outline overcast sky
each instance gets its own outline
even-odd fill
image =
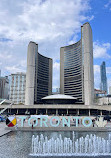
[[[2,76],[9,75],[16,72],[26,72],[27,52],[27,47],[30,40],[34,41],[34,42],[38,43],[39,47],[39,52],[44,55],[53,58],[53,88],[59,87],[60,81],[59,77],[59,73],[60,47],[73,43],[77,41],[81,38],[81,25],[88,21],[92,28],[93,33],[94,57],[94,68],[95,88],[100,88],[100,64],[104,61],[106,62],[107,70],[108,86],[111,85],[111,0],[0,0],[0,68],[2,72]]]

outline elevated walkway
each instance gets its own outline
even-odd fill
[[[90,105],[75,104],[41,104],[27,105],[21,105],[9,104],[11,105],[11,109],[91,109],[104,110],[111,111],[111,105],[103,105],[105,106],[101,105],[92,105],[88,106]],[[7,105],[3,104],[0,106],[0,110],[2,107],[2,109],[7,107]]]

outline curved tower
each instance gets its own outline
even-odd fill
[[[34,42],[30,42],[28,46],[27,63],[26,83],[26,87],[25,102],[26,105],[31,105],[35,104],[42,103],[41,97],[42,98],[48,95],[51,95],[52,91],[52,59],[48,58],[44,56],[39,53],[38,52],[38,44],[37,44]]]
[[[89,23],[85,23],[82,27],[81,25],[81,40],[80,40],[76,43],[68,46],[62,47],[61,46],[60,53],[60,92],[63,94],[70,95],[75,97],[78,98],[79,102],[82,102],[86,104],[84,105],[89,105],[93,104],[94,94],[94,84],[93,65],[93,50],[92,31]]]

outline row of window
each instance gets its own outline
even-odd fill
[[[23,89],[27,86],[25,85],[15,85],[13,86],[12,84],[10,88],[13,89]]]
[[[64,84],[65,85],[72,85],[70,84],[75,85],[76,85],[81,83],[82,85],[82,79],[81,78],[77,80],[72,81],[74,80],[69,81],[65,81]]]
[[[14,90],[19,91],[17,90],[21,91],[19,90],[24,91],[26,87],[27,86],[20,87],[16,86],[15,88],[14,86],[10,88],[10,90]]]
[[[78,98],[82,98],[82,92],[81,94],[77,94],[66,92],[64,93],[67,95],[68,95]]]
[[[77,87],[82,86],[82,81],[78,81],[80,82],[75,82],[77,83],[73,82],[64,83],[64,86],[67,87],[71,86],[71,87],[75,86],[73,87],[79,86]]]
[[[72,55],[67,57],[64,56],[64,61],[69,61],[67,62],[75,61],[79,60],[80,62],[82,60],[81,55],[75,55],[77,56]]]
[[[81,44],[80,46],[73,48],[71,48],[67,50],[65,49],[64,53],[66,54],[67,53],[71,53],[69,52],[75,51],[76,52],[81,50]]]
[[[77,60],[78,61],[71,61],[69,62],[65,61],[64,64],[64,68],[68,67],[66,68],[71,67],[72,67],[80,65],[81,67],[81,61]]]
[[[72,45],[70,45],[66,47],[65,46],[65,51],[69,51],[68,50],[77,48],[81,47],[81,40],[76,43]]]
[[[81,72],[75,72],[77,73],[68,74],[64,74],[64,77],[69,78],[73,76],[76,76],[81,75]]]
[[[24,94],[26,92],[24,91],[10,91],[10,94]]]
[[[80,58],[82,54],[81,55],[81,50],[77,52],[73,52],[75,51],[65,54],[64,53],[64,58],[68,59],[69,58],[73,57],[74,59],[79,58]]]
[[[10,97],[10,99],[14,99],[21,100],[25,100],[25,97]]]
[[[68,72],[77,70],[81,69],[81,65],[77,66],[71,67],[63,70],[65,71],[63,72]]]
[[[76,70],[76,71],[64,72],[64,77],[68,75],[71,76],[69,75],[73,75],[73,76],[77,74],[81,74],[81,70]]]
[[[81,43],[78,43],[80,44],[75,46],[74,44],[71,48],[70,46],[66,47],[65,46],[64,53],[68,53],[66,52],[70,53],[72,51],[76,51],[81,50]]]
[[[77,75],[79,76],[75,76],[68,78],[64,78],[65,83],[66,82],[69,81],[72,81],[77,80],[82,78],[82,75]]]
[[[68,88],[64,88],[65,93],[66,92],[67,92],[71,93],[69,92],[74,93],[82,93],[82,87],[78,88],[79,89],[75,88],[71,88],[73,89],[69,88],[71,89]]]
[[[75,57],[73,58],[80,57],[82,55],[81,50],[81,49],[77,51],[72,51],[72,50],[69,52],[64,52],[64,57],[66,58]]]

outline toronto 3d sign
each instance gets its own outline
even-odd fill
[[[71,116],[64,117],[66,116],[57,117],[59,116],[54,116],[50,117],[50,120],[48,115],[32,115],[31,117],[27,119],[27,118],[27,116],[21,116],[17,117],[20,122],[20,126],[23,127],[24,127],[24,122],[27,120],[27,125],[30,127],[32,127],[33,124],[33,127],[61,127],[59,126],[63,127],[68,126],[66,127],[71,127],[73,124],[75,127],[79,127],[79,124],[81,124],[85,127],[89,127],[93,126],[93,128],[95,123],[97,127],[105,127],[107,125],[107,121],[103,120],[103,118],[101,117],[97,119],[99,120],[94,120],[93,118],[93,120],[89,117],[83,117],[83,118],[78,116],[74,116],[70,117]],[[13,116],[9,117],[8,117],[6,121],[6,125],[9,127],[13,127],[17,125],[17,121],[16,117],[11,117]]]
[[[43,116],[39,118],[32,116],[34,117],[30,117],[28,120],[28,126],[30,127],[32,126],[32,122],[34,123],[33,126],[34,127],[38,126],[39,124],[39,127],[50,127],[48,126],[53,127],[58,127],[60,124],[61,122],[62,127],[66,127],[64,126],[70,127],[71,125],[71,120],[74,120],[75,121],[75,125],[77,128],[79,124],[79,120],[82,118],[78,116],[74,117],[67,116],[67,118],[63,116],[61,118],[57,116],[54,116],[49,119],[47,118],[49,117]],[[89,117],[85,117],[82,119],[82,123],[84,127],[90,127],[92,124],[92,119]],[[26,118],[26,116],[20,116],[19,118],[21,121],[21,127],[25,126],[24,125],[24,121]]]

